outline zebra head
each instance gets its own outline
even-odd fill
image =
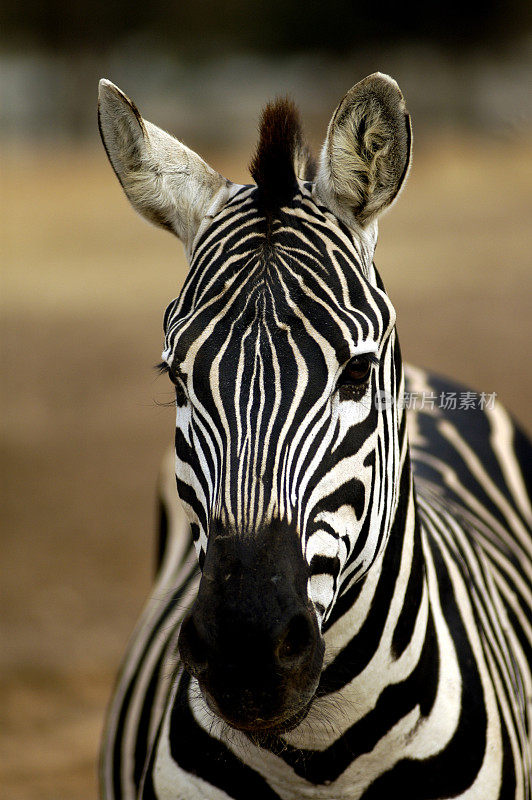
[[[378,73],[356,84],[341,101],[331,120],[316,171],[301,137],[297,113],[287,100],[268,106],[262,117],[259,145],[250,169],[257,184],[244,187],[227,181],[185,146],[141,117],[135,106],[112,83],[101,81],[99,123],[109,159],[130,201],[145,217],[177,234],[185,245],[191,269],[180,296],[165,311],[164,367],[175,385],[177,416],[175,441],[177,489],[190,521],[202,572],[197,600],[182,624],[179,647],[185,666],[197,678],[208,705],[234,727],[255,732],[288,730],[302,719],[317,690],[324,657],[323,634],[335,619],[335,601],[361,580],[382,551],[394,519],[402,447],[398,404],[402,372],[395,332],[395,313],[373,264],[378,215],[395,199],[405,179],[410,153],[410,122],[399,87],[391,78]]]

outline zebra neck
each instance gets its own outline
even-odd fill
[[[437,681],[438,669],[437,645],[432,635],[428,636],[430,624],[428,594],[419,520],[408,452],[402,470],[399,501],[386,548],[364,578],[339,600],[341,613],[324,634],[326,645],[326,659],[317,698],[306,722],[285,737],[291,746],[307,749],[323,749],[350,729],[375,715],[379,706],[386,703],[386,688],[401,683],[409,686],[408,696],[413,708],[417,703],[416,692],[423,694],[432,674]]]

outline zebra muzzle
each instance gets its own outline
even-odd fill
[[[307,595],[308,567],[302,555],[298,536],[280,527],[263,531],[260,536],[245,539],[237,536],[215,536],[209,543],[197,598],[190,612],[183,621],[179,637],[179,654],[187,670],[197,680],[206,703],[212,712],[234,727],[245,731],[288,730],[305,716],[318,686],[323,661],[324,645],[314,608]]]

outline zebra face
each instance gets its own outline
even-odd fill
[[[334,618],[335,600],[364,575],[383,549],[393,520],[399,465],[397,403],[402,370],[394,333],[395,313],[373,266],[377,214],[395,198],[406,174],[410,142],[408,117],[399,89],[391,79],[377,75],[362,81],[347,94],[332,117],[317,176],[307,158],[293,107],[283,101],[267,108],[262,121],[260,142],[251,170],[257,186],[236,186],[224,180],[187,149],[142,119],[127,99],[120,95],[121,125],[112,125],[101,109],[100,123],[110,159],[129,196],[143,214],[180,234],[189,255],[191,270],[181,294],[166,310],[164,363],[176,390],[176,473],[178,493],[189,517],[202,571],[198,598],[182,625],[178,647],[186,667],[197,678],[209,707],[236,728],[255,732],[288,730],[300,721],[316,693],[324,656],[323,631]],[[122,166],[125,151],[136,152],[137,177]],[[126,129],[124,119],[135,132],[120,149],[116,142]],[[116,89],[107,89],[109,106],[117,101]],[[159,168],[147,169],[158,152]]]
[[[360,242],[314,198],[312,184],[301,184],[267,229],[257,187],[242,187],[212,221],[194,249],[190,273],[180,298],[167,309],[164,358],[176,387],[177,419],[175,442],[178,493],[188,507],[203,574],[198,600],[181,633],[181,654],[202,685],[212,708],[241,728],[251,720],[282,718],[282,708],[294,708],[293,694],[306,704],[316,689],[324,650],[319,627],[327,620],[337,595],[366,571],[384,542],[391,505],[386,494],[393,494],[398,464],[394,409],[377,409],[374,396],[381,390],[396,394],[393,346],[394,310],[385,294],[364,275]],[[242,703],[245,674],[253,676],[261,696]]]
[[[201,565],[205,561],[211,529],[218,524],[244,540],[255,537],[260,530],[280,524],[296,531],[309,572],[309,594],[321,622],[328,615],[348,564],[350,580],[364,573],[382,544],[386,521],[376,509],[386,510],[381,494],[396,477],[387,459],[394,456],[393,407],[388,416],[375,404],[375,395],[382,390],[393,396],[396,391],[392,333],[396,314],[386,295],[365,276],[360,244],[347,228],[315,201],[312,184],[302,184],[278,214],[267,234],[257,187],[242,187],[215,218],[195,247],[190,273],[180,298],[169,306],[165,318],[166,335],[164,357],[177,392],[176,467],[179,494],[188,507]]]

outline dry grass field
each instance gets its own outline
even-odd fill
[[[105,706],[126,640],[149,589],[153,564],[154,493],[159,459],[172,438],[173,410],[156,404],[171,397],[165,376],[156,378],[151,366],[160,359],[162,315],[167,302],[177,294],[186,270],[179,242],[141,222],[130,210],[101,151],[64,149],[33,151],[12,145],[3,156],[2,261],[2,478],[3,504],[0,639],[0,787],[5,800],[56,800],[96,798],[96,757]],[[529,353],[532,332],[530,306],[530,219],[532,188],[532,142],[435,139],[422,143],[402,199],[383,221],[376,260],[398,312],[398,327],[405,358],[470,383],[476,390],[494,391],[529,429],[531,384]],[[247,156],[206,154],[214,165],[231,178],[244,181]]]

